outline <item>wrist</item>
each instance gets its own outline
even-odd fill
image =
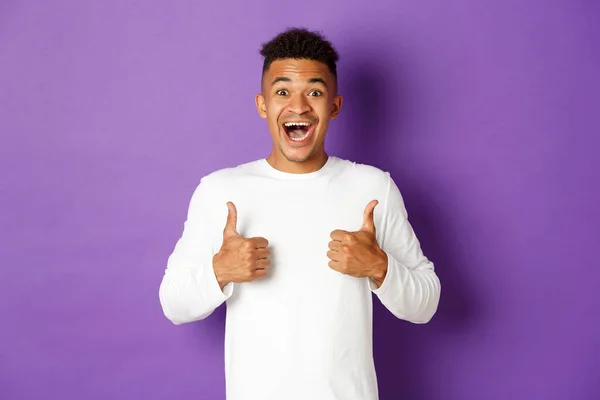
[[[382,284],[387,274],[388,266],[388,257],[386,253],[382,250],[381,250],[379,258],[377,262],[373,266],[373,270],[370,277],[376,283],[378,287]]]
[[[227,277],[227,275],[222,267],[222,263],[220,261],[220,253],[218,253],[213,256],[213,270],[218,283],[221,289],[222,290],[230,281]]]

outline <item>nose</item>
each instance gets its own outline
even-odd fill
[[[307,98],[303,93],[298,93],[292,96],[291,96],[288,108],[292,112],[299,115],[309,112],[311,108]]]

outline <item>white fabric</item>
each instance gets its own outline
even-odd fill
[[[409,223],[401,194],[389,174],[376,168],[330,156],[321,170],[306,174],[290,174],[272,168],[265,159],[218,171],[204,177],[192,197],[183,234],[170,257],[160,288],[160,299],[165,315],[175,324],[197,321],[210,315],[216,307],[226,302],[225,364],[227,400],[374,400],[378,398],[372,351],[372,292],[396,317],[416,323],[427,323],[436,311],[440,294],[440,284],[432,264],[423,254],[418,241]],[[379,200],[374,215],[378,243],[388,256],[388,272],[381,287],[377,288],[370,279],[347,276],[331,269],[327,255],[330,233],[336,229],[355,231],[361,227],[365,207],[373,199]],[[233,201],[238,211],[238,232],[245,237],[265,237],[269,242],[271,265],[266,278],[247,283],[230,283],[221,292],[212,267],[212,257],[220,248],[227,215],[227,201]]]

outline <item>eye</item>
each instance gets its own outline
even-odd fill
[[[281,89],[277,91],[276,90],[276,94],[282,96],[286,96],[288,93],[288,91],[284,89]]]
[[[318,90],[313,90],[309,92],[309,96],[313,97],[317,97],[322,95],[322,92]]]

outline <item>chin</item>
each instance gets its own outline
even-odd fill
[[[294,149],[294,151],[290,151],[286,149],[280,148],[281,153],[287,160],[291,162],[295,162],[299,163],[307,161],[314,155],[315,151],[314,147],[310,148],[306,148],[298,149]]]

